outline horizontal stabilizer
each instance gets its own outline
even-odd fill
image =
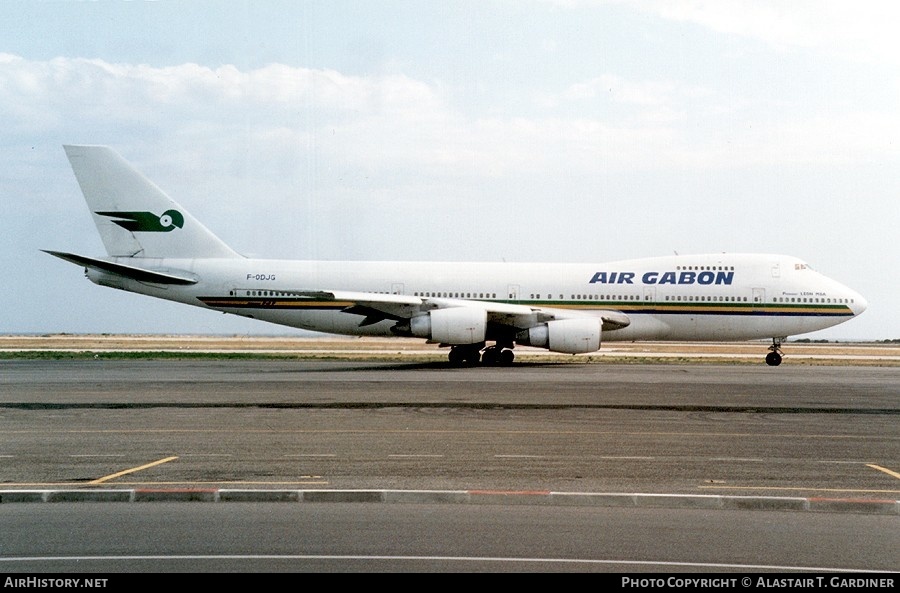
[[[186,285],[196,284],[198,279],[184,271],[183,276],[131,266],[75,254],[46,250],[41,251],[77,265],[139,281],[161,284]]]

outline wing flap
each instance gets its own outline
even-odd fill
[[[535,323],[530,325],[522,326],[522,328],[532,327],[540,323],[544,323],[557,320],[574,319],[595,318],[600,317],[603,321],[603,325],[602,330],[607,331],[621,329],[630,325],[631,321],[628,315],[620,311],[609,309],[600,309],[578,310],[555,308],[541,308],[534,308]]]

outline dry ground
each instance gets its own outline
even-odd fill
[[[115,335],[89,335],[50,334],[37,336],[0,336],[0,352],[177,352],[276,353],[308,358],[407,358],[412,356],[439,359],[444,359],[447,350],[419,339],[258,336]],[[522,357],[588,362],[604,359],[719,360],[761,362],[768,348],[767,341],[720,343],[606,342],[598,353],[575,356],[549,353],[541,349],[518,347],[515,352]],[[900,365],[900,344],[868,343],[789,343],[784,344],[785,362],[813,361],[817,364],[875,364],[889,366]]]

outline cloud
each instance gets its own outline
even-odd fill
[[[676,85],[670,82],[654,81],[645,81],[637,82],[625,80],[618,76],[607,74],[587,81],[572,84],[563,94],[564,98],[577,99],[595,98],[608,93],[611,100],[622,103],[642,105],[658,105],[669,101],[676,89]]]
[[[328,69],[313,69],[276,64],[244,71],[231,64],[213,68],[191,63],[165,67],[107,62],[99,59],[59,58],[41,61],[0,53],[0,115],[8,123],[6,143],[29,143],[40,135],[72,141],[127,143],[132,137],[161,143],[172,162],[191,163],[202,176],[204,162],[235,162],[232,183],[250,175],[263,185],[273,178],[295,175],[298,163],[306,163],[325,182],[345,183],[348,177],[383,176],[392,171],[391,184],[401,177],[467,180],[556,172],[571,177],[593,177],[599,169],[631,171],[663,167],[715,168],[805,162],[847,163],[863,159],[896,159],[897,153],[889,144],[900,128],[896,113],[814,111],[802,113],[774,109],[761,98],[673,80],[629,79],[609,72],[571,83],[545,102],[545,111],[529,116],[488,116],[477,112],[466,113],[454,107],[453,97],[437,82],[426,82],[399,74],[352,76]],[[686,18],[698,13],[678,4]],[[577,105],[592,105],[592,109],[571,109]]]
[[[645,0],[637,4],[665,19],[694,23],[718,32],[756,39],[777,47],[805,48],[855,61],[878,63],[900,63],[900,37],[896,33],[896,24],[900,19],[900,4],[887,0],[861,0],[857,2],[847,2],[843,0],[727,0],[702,1],[698,0]]]
[[[189,152],[239,153],[238,145],[268,148],[267,153],[302,154],[313,149],[320,163],[338,163],[343,167],[371,171],[387,169],[414,169],[424,175],[495,175],[514,170],[565,166],[590,171],[599,159],[622,159],[634,133],[600,121],[552,116],[541,118],[467,116],[452,108],[443,95],[439,84],[429,84],[400,75],[350,76],[331,70],[316,70],[276,64],[245,72],[229,64],[215,69],[191,63],[168,67],[113,63],[95,59],[59,58],[46,61],[35,61],[0,53],[0,112],[11,125],[8,131],[21,138],[44,135],[84,138],[87,132],[99,142],[130,136],[155,137],[168,144],[168,151],[190,161]],[[645,138],[647,129],[636,131]]]
[[[141,64],[117,64],[95,59],[59,58],[47,61],[32,61],[8,54],[0,54],[0,99],[5,110],[19,109],[20,124],[32,124],[40,113],[76,112],[87,117],[145,121],[147,116],[169,107],[177,113],[212,120],[227,120],[237,112],[251,106],[250,116],[272,119],[306,109],[324,110],[332,117],[351,114],[366,116],[389,113],[396,117],[420,119],[421,115],[440,108],[440,99],[431,87],[402,76],[350,77],[331,70],[315,70],[274,64],[244,73],[232,65],[212,68],[191,63],[168,67],[153,67]]]

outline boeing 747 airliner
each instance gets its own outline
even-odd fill
[[[85,275],[96,284],[288,326],[332,334],[418,338],[449,347],[449,361],[455,364],[511,364],[515,345],[544,348],[553,352],[577,354],[599,351],[602,341],[726,341],[772,339],[765,361],[773,367],[782,363],[781,343],[788,337],[828,328],[861,314],[868,306],[864,298],[846,286],[813,270],[805,261],[791,256],[764,254],[730,254],[680,255],[593,264],[330,261],[295,261],[246,258],[235,252],[113,150],[103,146],[64,146],[67,155],[105,247],[107,257],[92,257],[57,251],[46,252],[85,268]]]

